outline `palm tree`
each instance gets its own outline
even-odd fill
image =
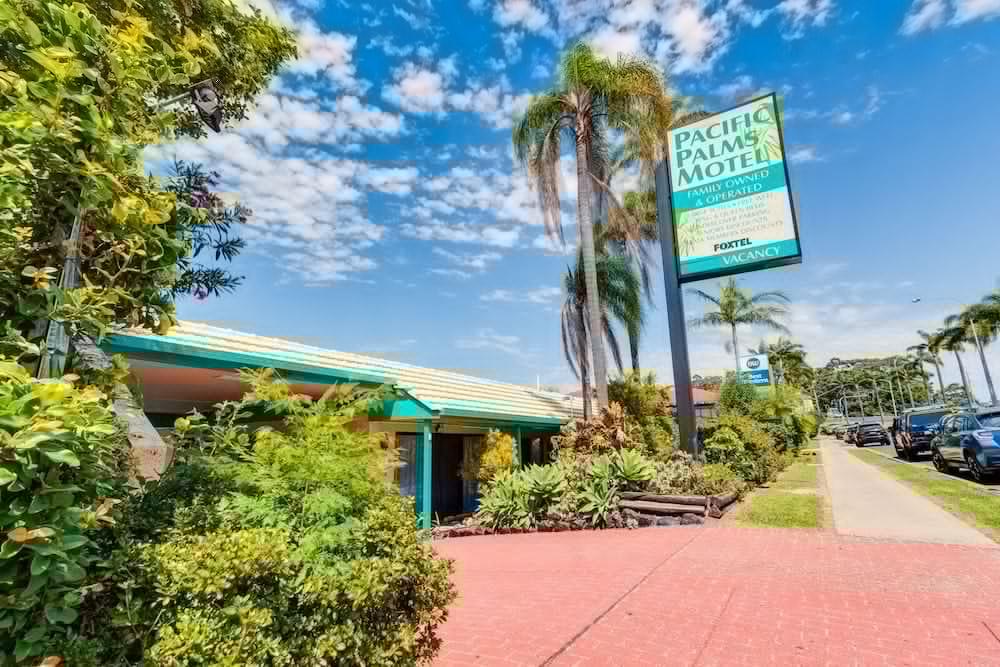
[[[694,327],[729,327],[731,331],[737,381],[740,375],[738,333],[737,328],[741,325],[757,326],[783,333],[789,333],[787,327],[778,320],[787,316],[789,310],[783,305],[791,301],[782,291],[769,291],[754,295],[750,291],[740,288],[735,278],[729,278],[721,284],[718,297],[699,289],[689,290],[689,293],[714,306],[716,310],[706,312],[702,317],[693,319],[688,323]]]
[[[610,203],[620,209],[606,181],[595,176],[605,171],[600,166],[606,161],[608,130],[637,128],[641,119],[653,119],[640,125],[654,129],[649,135],[661,144],[674,110],[667,95],[663,78],[654,66],[638,59],[621,58],[615,63],[599,56],[587,44],[578,44],[566,52],[561,63],[556,87],[531,99],[524,113],[513,126],[512,141],[517,157],[526,167],[539,192],[546,230],[553,235],[562,237],[559,185],[559,168],[563,136],[574,141],[577,178],[577,223],[582,261],[582,276],[587,296],[587,318],[589,331],[599,331],[602,326],[592,214],[592,187],[606,193]],[[589,336],[599,405],[607,406],[607,368],[602,336]]]
[[[935,333],[929,333],[919,329],[916,333],[923,339],[922,343],[908,347],[906,351],[915,352],[919,355],[922,352],[929,356],[931,361],[935,367],[939,385],[939,388],[942,393],[942,402],[944,399],[944,385],[942,376],[940,355],[941,347],[943,340]]]
[[[945,319],[945,325],[950,329],[955,329],[955,334],[959,335],[960,329],[963,342],[974,344],[979,354],[992,405],[996,405],[998,401],[992,378],[984,351],[984,342],[987,344],[995,340],[998,331],[993,323],[993,314],[989,305],[983,304],[974,304],[963,309],[959,314],[950,316]]]
[[[597,259],[596,268],[600,298],[600,314],[602,337],[605,341],[619,372],[623,371],[619,345],[612,325],[612,318],[624,323],[638,318],[642,302],[639,276],[627,258],[614,255],[600,254]],[[561,316],[561,330],[564,355],[575,377],[581,380],[584,403],[584,417],[588,418],[593,415],[588,353],[592,348],[588,312],[587,290],[583,273],[583,254],[580,250],[575,267],[568,267],[564,279],[564,300]]]
[[[782,336],[767,348],[770,359],[775,362],[778,368],[778,375],[782,383],[787,383],[787,372],[790,370],[800,368],[805,366],[805,349],[801,344],[796,343]]]
[[[962,386],[964,390],[966,398],[970,406],[974,404],[973,398],[961,354],[965,348],[965,339],[966,333],[965,328],[960,325],[942,330],[937,334],[940,339],[940,346],[942,350],[953,352],[960,372]]]

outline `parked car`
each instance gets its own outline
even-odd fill
[[[891,439],[898,457],[905,460],[915,460],[918,454],[931,451],[931,443],[934,436],[934,431],[942,418],[948,414],[948,409],[942,406],[932,406],[905,411],[897,417],[890,428]]]
[[[942,472],[950,472],[957,467],[966,467],[976,481],[983,481],[988,477],[1000,471],[1000,412],[995,408],[973,412],[966,412],[944,417],[941,421],[932,444],[932,454],[935,468]]]
[[[877,443],[880,445],[889,445],[889,436],[885,429],[878,423],[861,424],[855,432],[853,442],[858,447],[863,447],[870,443]]]

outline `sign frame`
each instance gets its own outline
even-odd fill
[[[786,266],[801,264],[803,259],[803,252],[796,203],[790,180],[782,120],[777,93],[772,92],[739,103],[697,121],[702,122],[742,107],[771,98],[775,112],[775,118],[782,158],[786,188],[798,253],[796,255],[755,262],[751,265],[742,265],[701,272],[689,275],[682,275],[677,234],[677,213],[673,203],[674,195],[671,168],[671,141],[667,141],[668,152],[664,159],[667,172],[667,185],[669,190],[671,231],[673,239],[675,273],[679,285]]]
[[[741,366],[740,375],[737,379],[738,384],[746,384],[757,387],[769,387],[773,385],[770,367],[770,360],[768,354],[749,354],[739,356]],[[757,382],[755,376],[759,377],[762,373],[766,376],[767,382]],[[761,363],[762,358],[765,368],[758,370]],[[757,367],[752,366],[753,361],[757,361]]]

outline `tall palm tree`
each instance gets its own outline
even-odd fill
[[[661,144],[673,113],[662,75],[646,61],[620,57],[616,63],[599,56],[587,44],[577,44],[566,52],[560,65],[558,81],[554,89],[533,97],[513,128],[512,141],[517,157],[526,167],[538,190],[546,228],[550,234],[562,238],[559,186],[559,165],[564,137],[574,142],[577,174],[577,224],[582,261],[582,271],[588,306],[586,315],[589,330],[598,332],[602,328],[592,214],[592,193],[595,187],[607,194],[610,203],[620,209],[606,181],[594,176],[605,171],[598,166],[606,161],[609,130],[628,130],[637,126],[640,119],[653,119],[641,125],[652,129],[648,137]],[[607,368],[602,336],[590,336],[593,367],[599,405],[607,406]]]
[[[768,352],[770,360],[774,362],[778,368],[778,375],[782,383],[787,383],[787,371],[805,366],[805,348],[800,344],[792,341],[784,336],[780,336],[777,341],[768,347]]]
[[[937,335],[940,339],[940,348],[953,353],[955,357],[960,373],[962,386],[964,390],[966,398],[970,406],[974,404],[973,395],[969,383],[967,375],[961,355],[965,348],[965,341],[966,331],[961,325],[941,330]]]
[[[960,335],[964,343],[974,344],[979,354],[992,405],[997,405],[997,396],[992,377],[984,352],[984,345],[994,341],[997,335],[997,329],[993,322],[993,314],[989,305],[983,304],[974,304],[963,309],[959,314],[951,315],[944,320],[947,328],[955,330],[955,335]]]
[[[730,327],[737,379],[740,375],[738,333],[738,326],[743,325],[757,326],[782,333],[790,333],[786,326],[779,320],[788,315],[788,309],[784,306],[791,301],[782,291],[771,291],[754,294],[749,290],[740,288],[735,278],[730,278],[721,283],[718,297],[699,289],[689,290],[689,293],[714,306],[715,310],[706,311],[702,317],[692,319],[688,325],[695,327]]]
[[[618,371],[622,372],[622,359],[619,345],[612,324],[613,319],[624,322],[636,319],[642,303],[640,281],[633,265],[625,257],[601,253],[598,257],[595,265],[600,299],[600,314],[602,337],[607,344]],[[561,316],[561,327],[563,351],[568,364],[575,377],[580,379],[583,392],[585,419],[593,414],[591,403],[592,398],[589,373],[592,330],[589,325],[587,292],[583,269],[583,252],[579,251],[575,267],[568,267],[564,279],[564,300]]]
[[[935,367],[938,380],[938,384],[939,388],[942,393],[942,402],[944,399],[944,386],[942,375],[940,354],[942,347],[943,339],[935,333],[930,333],[920,329],[916,333],[924,342],[907,348],[907,351],[920,353],[924,351],[930,358]]]

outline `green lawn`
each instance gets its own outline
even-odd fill
[[[817,495],[819,461],[818,457],[804,455],[780,474],[777,480],[766,487],[755,491],[738,511],[736,521],[739,525],[762,527],[807,528],[819,528],[822,524],[821,498]]]
[[[975,485],[959,479],[950,479],[923,467],[898,463],[873,452],[851,450],[850,453],[867,462],[872,464],[905,483],[919,493],[928,497],[948,511],[961,517],[981,529],[991,532],[994,538],[1000,537],[1000,497],[988,493]]]

